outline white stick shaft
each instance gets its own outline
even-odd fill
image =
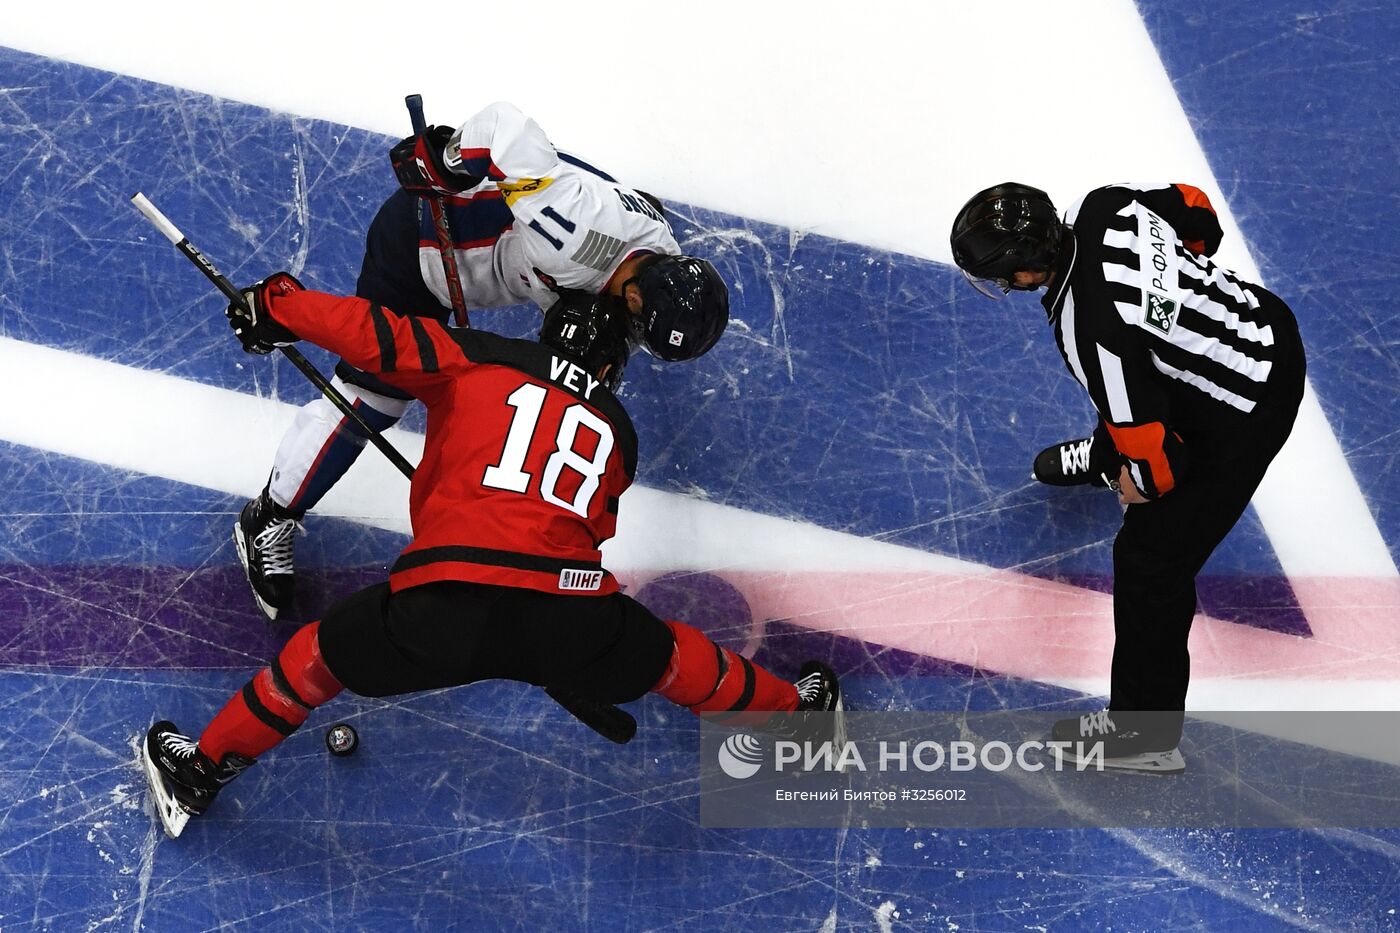
[[[169,219],[150,202],[143,193],[138,192],[130,198],[135,207],[173,244],[178,244],[185,239],[183,234],[179,230]]]

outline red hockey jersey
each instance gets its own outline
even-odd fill
[[[364,299],[306,291],[271,297],[269,314],[298,336],[339,354],[348,362],[421,399],[428,408],[424,456],[412,480],[410,502],[413,539],[391,569],[390,584],[395,591],[429,582],[454,580],[522,587],[553,593],[606,594],[617,591],[616,581],[601,565],[600,544],[615,534],[617,501],[634,476],[637,452],[635,431],[623,407],[610,391],[575,363],[539,343],[473,330],[448,328],[429,318],[403,316]]]

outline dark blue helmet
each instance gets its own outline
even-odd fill
[[[682,361],[697,358],[714,346],[726,327],[729,315],[728,288],[711,263],[695,257],[665,255],[647,259],[634,280],[641,293],[642,311],[631,319],[632,332],[637,342],[658,358],[667,361]]]
[[[961,209],[954,220],[950,238],[954,261],[978,290],[992,297],[999,297],[1015,287],[1013,276],[1016,271],[1044,272],[1052,267],[1061,247],[1065,229],[1049,197],[1044,191],[1020,183],[1004,183],[984,190],[973,196]]]
[[[578,363],[585,371],[598,377],[609,390],[614,391],[620,386],[630,350],[626,305],[620,301],[579,291],[567,291],[546,311],[538,338],[539,342]]]

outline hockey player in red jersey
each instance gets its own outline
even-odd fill
[[[634,343],[666,362],[691,360],[707,352],[722,335],[728,320],[728,288],[713,266],[704,259],[682,255],[659,203],[572,155],[555,148],[537,123],[508,103],[494,103],[457,127],[434,126],[395,145],[389,156],[401,188],[384,203],[370,225],[356,294],[406,315],[446,321],[452,310],[443,265],[423,196],[440,198],[451,230],[458,284],[469,311],[531,302],[546,310],[568,292],[581,292],[623,308]],[[266,489],[243,508],[233,534],[258,606],[273,620],[294,601],[293,543],[303,517],[338,482],[363,449],[366,437],[327,400],[318,398],[304,406],[278,446]],[[337,366],[334,383],[375,430],[384,431],[402,418],[411,400],[409,392],[344,358]]]
[[[352,365],[424,401],[429,413],[424,455],[411,483],[412,538],[383,583],[352,595],[295,633],[277,657],[231,698],[195,741],[164,720],[152,726],[142,743],[143,762],[157,814],[171,837],[212,802],[221,787],[299,727],[311,711],[346,689],[364,696],[389,696],[498,678],[522,681],[602,705],[630,702],[650,691],[697,712],[759,713],[841,709],[839,687],[832,670],[815,661],[804,664],[796,684],[782,680],[680,621],[663,621],[619,590],[598,549],[614,533],[619,498],[632,480],[638,450],[631,422],[615,395],[629,351],[626,322],[617,307],[577,294],[548,309],[538,342],[513,339],[398,313],[367,300],[304,290],[292,276],[281,272],[245,290],[247,309],[233,304],[228,317],[246,350],[260,354],[302,338],[338,353]]]

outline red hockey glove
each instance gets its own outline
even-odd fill
[[[298,339],[292,332],[274,320],[268,312],[268,304],[273,298],[304,290],[300,282],[287,272],[278,272],[242,290],[243,303],[231,302],[225,313],[245,352],[252,354],[266,354],[281,346],[289,345]]]
[[[430,126],[422,135],[408,136],[390,150],[390,159],[400,184],[406,191],[423,196],[457,194],[475,186],[481,181],[480,177],[459,174],[448,168],[445,162],[444,150],[454,131],[450,126]]]

